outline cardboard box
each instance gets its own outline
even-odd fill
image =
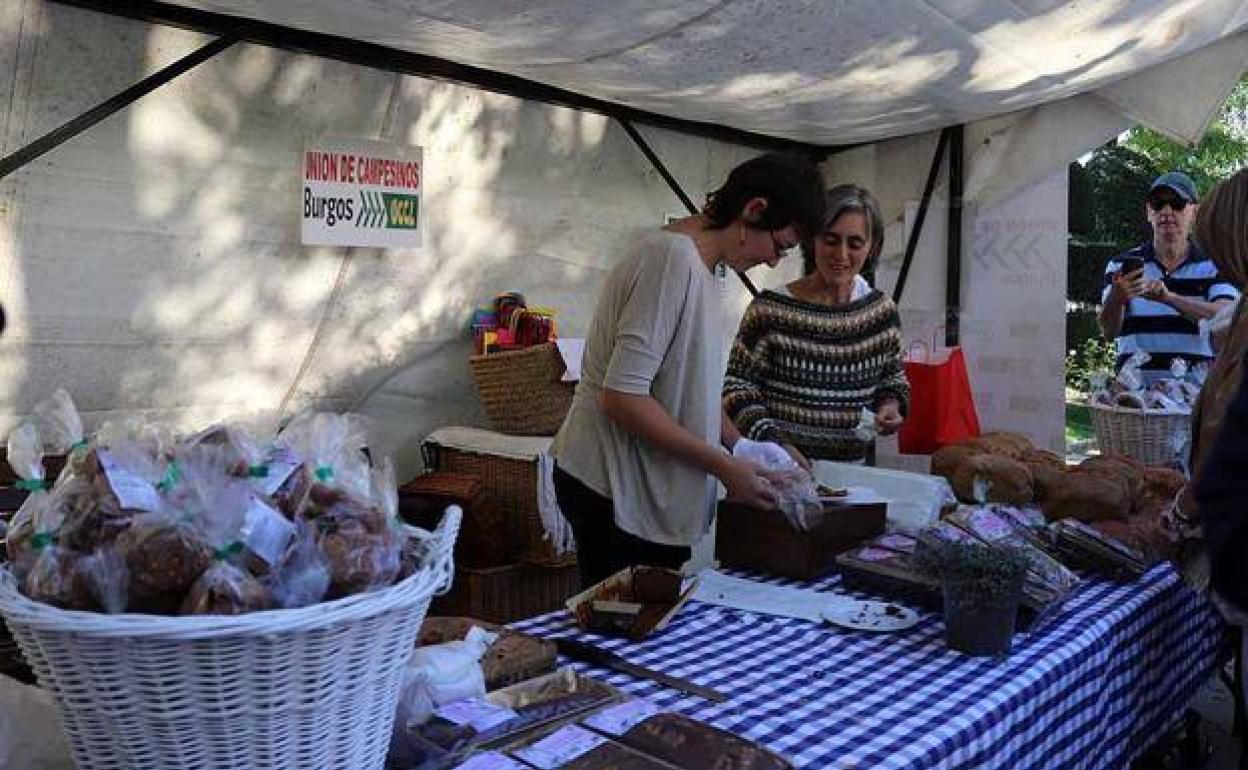
[[[683,576],[679,571],[653,567],[631,567],[620,571],[598,584],[568,599],[567,607],[582,629],[608,634],[621,635],[637,642],[663,629],[696,590],[697,580],[691,581],[685,590],[681,591]]]

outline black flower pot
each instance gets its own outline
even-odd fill
[[[949,648],[974,656],[1005,656],[1010,652],[1022,587],[1022,577],[990,594],[983,594],[981,585],[972,580],[962,580],[947,576],[943,581],[944,617],[946,628],[946,641]]]

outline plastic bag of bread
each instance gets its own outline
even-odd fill
[[[234,449],[223,444],[203,443],[186,449],[181,458],[178,482],[166,493],[168,503],[177,511],[179,516],[193,522],[201,543],[210,552],[210,566],[205,566],[186,592],[180,608],[181,614],[240,614],[269,608],[272,604],[271,594],[262,584],[231,561],[243,554],[243,529],[253,496],[251,485],[244,477],[237,475],[238,455]]]
[[[94,447],[86,452],[69,477],[63,477],[62,484],[81,479],[90,486],[90,493],[75,489],[75,500],[85,496],[73,515],[67,512],[62,536],[68,547],[81,552],[92,552],[113,542],[130,527],[136,516],[154,513],[164,508],[160,488],[169,486],[176,477],[177,469],[170,440],[160,429],[133,422],[108,423],[101,428]]]
[[[169,463],[163,476],[157,510],[137,514],[128,528],[117,537],[117,545],[124,557],[129,574],[129,591],[131,608],[137,611],[158,614],[177,614],[190,589],[212,563],[213,549],[206,540],[202,526],[204,519],[243,514],[214,508],[219,493],[213,487],[231,478],[237,486],[246,489],[246,483],[228,474],[229,456],[218,447],[198,446],[185,452],[180,462]]]
[[[305,413],[295,417],[278,436],[278,443],[288,447],[306,463],[316,482],[334,489],[338,489],[358,498],[366,498],[370,495],[369,461],[357,445],[362,441],[358,433],[361,423],[350,419],[344,415],[325,413]]]
[[[1031,471],[1022,463],[1007,457],[989,454],[971,456],[959,466],[952,482],[955,493],[963,500],[983,503],[990,502],[1022,505],[1032,502],[1034,494]]]
[[[316,525],[306,521],[296,522],[296,533],[280,566],[267,577],[265,582],[274,598],[276,605],[282,608],[304,607],[321,601],[328,591],[330,580],[329,568],[318,544]]]
[[[35,426],[29,422],[24,422],[10,432],[7,441],[7,459],[17,478],[16,487],[30,492],[8,525],[5,542],[8,561],[13,563],[16,576],[20,582],[34,561],[33,544],[36,533],[37,521],[45,519],[49,500],[49,495],[44,477],[43,446]]]
[[[67,459],[66,466],[61,474],[73,474],[78,472],[88,446],[81,417],[71,397],[64,388],[57,388],[50,397],[38,403],[32,411],[34,421],[43,439],[46,451],[53,454],[65,455]]]
[[[400,571],[405,535],[403,527],[397,518],[397,494],[387,496],[386,491],[395,489],[393,470],[388,458],[373,474],[373,500],[366,501],[353,498],[341,490],[333,490],[321,485],[314,487],[311,509],[320,533],[320,546],[330,573],[330,597],[338,597],[371,590],[393,584]],[[386,504],[392,506],[389,512],[384,508]]]

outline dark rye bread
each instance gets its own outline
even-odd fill
[[[713,768],[717,770],[792,770],[791,763],[760,745],[739,736],[679,714],[665,713],[648,718],[616,739],[628,746],[682,768]]]

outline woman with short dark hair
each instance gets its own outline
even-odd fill
[[[902,365],[899,313],[890,298],[869,286],[860,274],[877,260],[883,245],[883,222],[878,203],[868,191],[858,185],[841,185],[829,190],[823,228],[803,245],[807,275],[777,291],[763,292],[747,309],[731,354],[723,392],[724,408],[745,438],[782,444],[797,462],[807,466],[810,459],[858,462],[865,457],[868,441],[858,429],[864,408],[874,412],[877,431],[890,435],[900,427],[908,406],[909,390]]]
[[[586,341],[580,378],[571,409],[552,446],[556,498],[575,536],[582,586],[592,585],[623,567],[642,564],[678,568],[690,557],[691,546],[707,533],[714,510],[717,478],[732,496],[760,508],[774,505],[766,474],[757,464],[725,454],[719,444],[734,445],[739,437],[722,412],[719,397],[723,377],[721,291],[714,272],[720,264],[741,272],[764,262],[772,266],[818,229],[824,204],[822,180],[812,163],[780,155],[764,155],[736,167],[702,212],[644,234],[629,246],[605,279]]]

